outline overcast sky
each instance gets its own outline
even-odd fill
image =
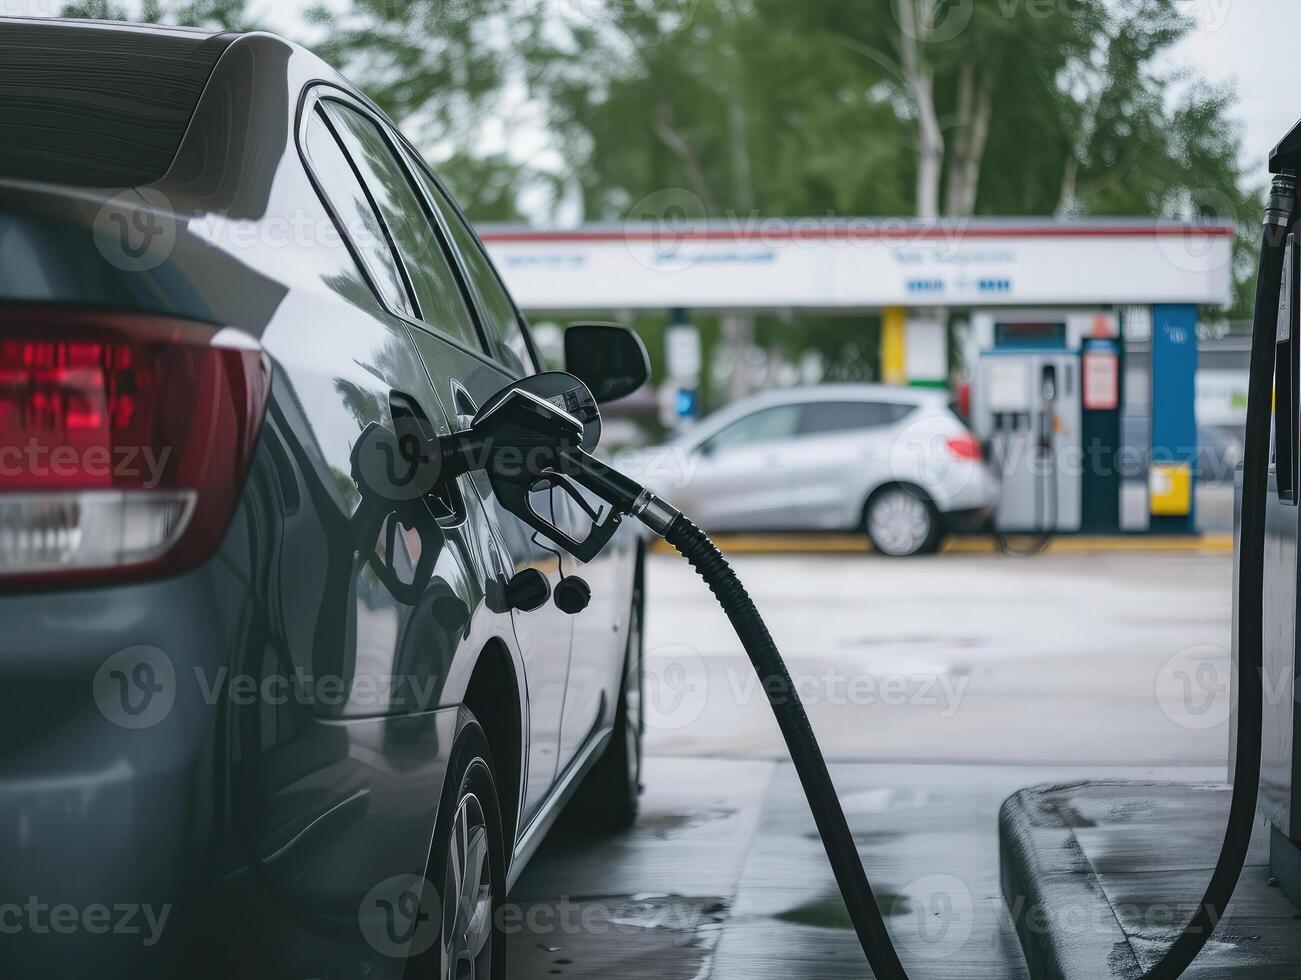
[[[1301,0],[1182,0],[1200,26],[1171,56],[1172,65],[1197,69],[1209,80],[1235,82],[1238,100],[1235,116],[1244,126],[1245,164],[1263,174],[1269,151],[1301,117],[1301,59],[1297,59],[1296,44],[1301,34]]]

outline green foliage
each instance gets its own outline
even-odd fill
[[[518,196],[529,169],[500,154],[477,156],[466,151],[459,151],[441,161],[437,168],[439,174],[465,212],[476,222],[520,223],[524,220],[518,205]]]
[[[145,0],[137,6],[111,0],[83,0],[65,5],[61,13],[62,17],[128,21],[238,31],[253,30],[256,25],[246,12],[246,0]]]
[[[683,188],[700,199],[703,213],[720,216],[901,213],[911,205],[910,150],[892,103],[868,95],[872,82],[863,76],[850,52],[808,31],[789,30],[794,5],[711,0],[681,8],[679,15],[649,14],[649,4],[613,3],[600,15],[573,27],[557,42],[553,23],[524,49],[533,91],[549,108],[555,133],[591,219],[622,219],[635,202],[663,188]]]
[[[501,91],[508,54],[501,37],[493,38],[493,28],[500,25],[509,31],[510,23],[502,18],[511,0],[354,0],[350,9],[340,14],[323,3],[309,10],[308,21],[327,30],[326,40],[316,46],[317,53],[352,77],[382,109],[399,122],[414,116],[425,129],[424,136],[436,140],[455,135],[455,127],[471,124],[482,100]]]

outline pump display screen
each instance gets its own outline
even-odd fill
[[[997,347],[1052,348],[1065,348],[1067,341],[1067,327],[1065,322],[1033,322],[999,323],[995,324],[995,342]]]

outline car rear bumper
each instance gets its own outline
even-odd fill
[[[0,852],[0,941],[15,975],[127,975],[161,958],[177,925],[174,908],[203,863],[204,830],[195,807],[196,773],[223,749],[214,742],[216,707],[193,678],[213,675],[226,663],[245,588],[218,560],[186,575],[155,583],[0,598],[0,722]]]
[[[427,859],[457,707],[404,716],[330,720],[259,694],[246,701],[236,692],[235,677],[262,676],[284,660],[253,592],[222,556],[183,576],[146,584],[0,597],[0,746],[0,958],[11,975],[62,978],[286,976],[398,978],[403,962],[372,944],[359,912],[369,891],[391,880],[395,868],[418,872]]]

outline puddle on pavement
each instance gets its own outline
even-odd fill
[[[899,832],[889,831],[853,831],[853,838],[856,845],[860,848],[880,847],[898,840],[903,835]],[[815,830],[804,834],[806,839],[821,843],[821,837]]]
[[[853,925],[841,896],[836,893],[829,896],[783,912],[774,917],[778,920],[793,924],[827,929],[852,930]],[[883,916],[888,918],[907,915],[912,911],[908,896],[888,891],[877,890],[877,896]]]
[[[639,832],[648,832],[660,840],[670,840],[686,832],[716,820],[725,819],[735,815],[737,810],[733,808],[720,807],[712,809],[679,814],[669,813],[651,815],[640,818],[637,826]]]
[[[509,940],[509,977],[530,980],[552,976],[608,979],[626,971],[630,964],[653,968],[655,977],[665,980],[691,980],[707,974],[710,960],[730,910],[723,898],[662,895],[588,896],[557,902],[531,902],[518,907],[502,921]]]

